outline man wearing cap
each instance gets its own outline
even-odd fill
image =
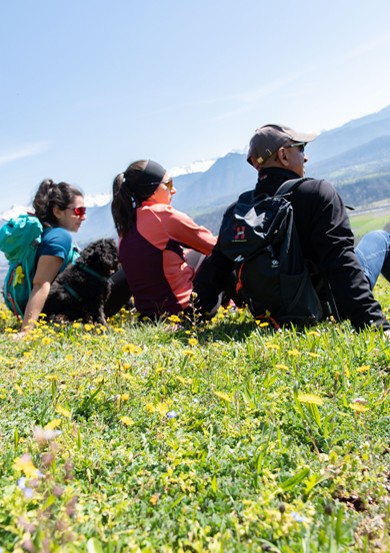
[[[294,219],[304,257],[315,274],[329,283],[340,319],[349,319],[357,331],[368,325],[382,327],[390,336],[390,325],[383,315],[379,303],[374,299],[371,291],[381,270],[390,280],[390,234],[378,230],[379,240],[374,240],[378,251],[375,268],[364,256],[364,245],[361,252],[354,250],[354,238],[343,202],[333,186],[325,180],[306,179],[294,191],[291,198],[294,214]],[[247,160],[258,172],[258,179],[254,192],[254,196],[266,193],[273,196],[282,183],[288,180],[304,176],[304,166],[308,159],[305,153],[306,143],[315,139],[317,135],[297,132],[288,127],[271,124],[258,128],[250,142]],[[200,279],[204,286],[198,285],[198,294],[210,296],[210,302],[223,283],[225,274],[232,269],[232,263],[219,250],[218,241]],[[203,305],[207,305],[206,298],[202,298]],[[227,209],[233,210],[234,204]],[[367,275],[362,271],[362,265]]]

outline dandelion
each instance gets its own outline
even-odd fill
[[[69,354],[65,356],[65,360],[69,362],[73,360],[73,355]]]
[[[288,355],[295,357],[301,356],[301,352],[298,351],[300,350],[295,349],[293,349],[288,351]]]
[[[361,404],[355,403],[353,403],[349,405],[350,408],[356,412],[362,413],[368,411],[369,409],[368,407]]]
[[[155,410],[157,412],[162,416],[164,416],[168,413],[169,409],[169,407],[166,402],[161,402],[156,405]]]
[[[129,400],[129,394],[127,393],[122,394],[120,395],[120,399],[121,401],[125,401]]]
[[[58,381],[58,376],[56,375],[48,375],[46,378],[46,380],[51,381]]]
[[[74,322],[72,326],[73,326],[74,329],[79,329],[81,327],[81,323],[77,322]]]
[[[269,323],[265,321],[262,322],[258,320],[255,321],[257,326],[261,327],[265,327],[269,326]]]
[[[161,494],[159,493],[155,493],[157,494],[153,494],[150,499],[150,503],[153,505],[157,505],[155,504],[157,503],[159,499]]]
[[[266,344],[265,343],[265,348],[267,349],[280,350],[280,346],[276,344],[270,343]]]
[[[298,397],[298,401],[301,403],[305,403],[317,405],[321,405],[320,406],[324,404],[324,399],[314,394],[299,394]]]
[[[289,370],[289,367],[287,365],[283,364],[275,364],[275,368],[276,368],[287,371]]]
[[[61,419],[55,418],[57,419],[53,419],[52,421],[45,425],[44,429],[47,430],[51,430],[56,428],[61,425]]]
[[[55,409],[56,412],[65,417],[70,419],[71,418],[71,414],[70,411],[59,405],[57,405]]]
[[[128,426],[130,426],[134,424],[134,422],[130,417],[126,416],[122,416],[120,419],[120,421],[124,424]]]
[[[123,346],[122,351],[125,353],[135,354],[139,354],[142,352],[142,348],[139,346],[130,343]]]
[[[184,351],[183,349],[183,355],[185,356],[192,357],[196,355],[194,351],[185,349]]]
[[[155,408],[153,404],[149,402],[145,406],[145,408],[148,413],[153,413],[155,412]]]
[[[176,376],[177,380],[180,382],[184,385],[188,385],[192,383],[192,379],[190,378],[186,379],[180,376]]]
[[[92,330],[94,327],[94,325],[86,323],[84,326],[85,331],[87,331],[87,332]]]
[[[33,463],[30,454],[25,454],[20,457],[16,458],[14,462],[14,469],[23,472],[28,477],[36,477],[40,474],[38,470]]]
[[[177,315],[170,315],[168,318],[169,321],[175,324],[177,324],[181,322],[180,316],[179,318]]]
[[[42,344],[47,345],[49,345],[52,341],[52,339],[48,337],[44,337],[42,340]]]
[[[131,364],[129,363],[125,363],[122,365],[122,369],[125,370],[129,370],[131,368]]]
[[[193,347],[197,345],[198,344],[198,340],[195,338],[192,337],[188,339],[188,342],[189,346]]]
[[[15,389],[16,389],[18,394],[21,395],[23,394],[22,388],[17,384],[15,384]]]
[[[218,391],[214,391],[214,394],[219,398],[223,400],[223,401],[230,402],[232,401],[232,399],[230,395],[226,393]]]
[[[357,367],[356,371],[359,372],[366,372],[370,370],[370,365],[365,365]]]
[[[308,355],[313,358],[317,358],[321,357],[321,355],[317,353],[311,352],[309,352]]]

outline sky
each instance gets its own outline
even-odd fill
[[[244,150],[256,128],[267,123],[281,123],[299,130],[319,132],[337,127],[390,105],[390,0],[372,0],[368,3],[357,0],[303,0],[296,2],[289,0],[138,0],[16,0],[9,2],[2,0],[0,12],[0,213],[15,204],[28,204],[40,182],[47,177],[79,186],[87,195],[110,193],[114,176],[137,159],[155,159],[170,171],[198,160],[215,159],[231,151]]]

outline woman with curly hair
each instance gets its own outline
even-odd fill
[[[38,247],[36,267],[32,282],[32,290],[24,310],[24,315],[20,335],[27,333],[41,313],[50,290],[51,285],[58,273],[63,271],[66,267],[78,254],[73,247],[71,233],[78,231],[82,223],[86,218],[86,209],[82,192],[70,184],[63,182],[57,184],[50,179],[45,179],[39,186],[32,203],[35,213],[43,227],[41,242]]]

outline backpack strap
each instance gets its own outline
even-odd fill
[[[275,193],[274,196],[282,196],[292,192],[303,182],[307,180],[311,180],[307,177],[302,177],[304,178],[290,179],[281,184],[280,186]]]

